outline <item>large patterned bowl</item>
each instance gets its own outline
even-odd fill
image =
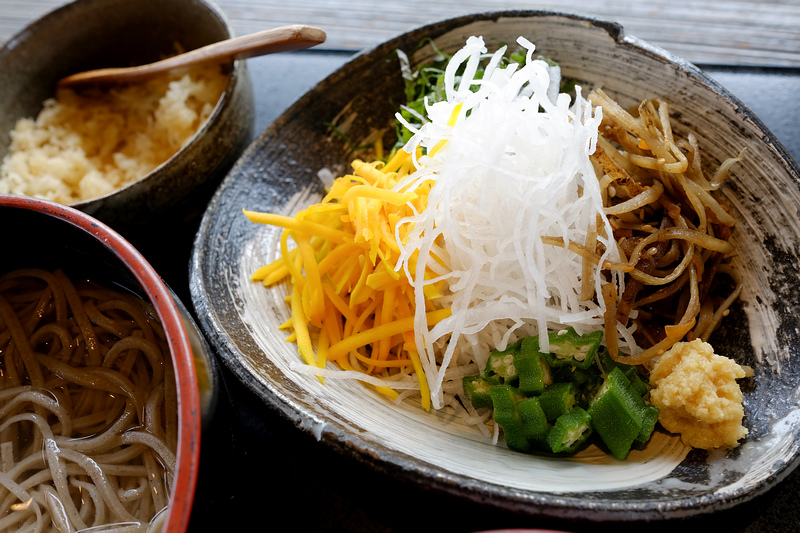
[[[265,402],[323,443],[389,474],[438,490],[522,513],[593,520],[630,520],[688,516],[732,507],[772,488],[796,466],[800,423],[796,394],[798,382],[798,256],[800,245],[798,167],[777,140],[743,104],[696,67],[656,47],[626,34],[618,24],[573,15],[534,11],[508,11],[474,15],[436,23],[405,34],[357,56],[294,104],[248,148],[214,196],[196,238],[191,265],[191,294],[201,324],[224,363]],[[411,53],[424,38],[433,38],[440,49],[454,53],[470,35],[483,35],[490,50],[523,35],[535,44],[538,52],[559,62],[565,75],[577,78],[586,89],[599,86],[626,107],[649,97],[666,97],[677,118],[675,130],[696,132],[710,166],[747,148],[747,155],[722,193],[738,219],[735,235],[735,260],[744,277],[743,297],[712,341],[718,351],[754,368],[755,377],[744,395],[748,437],[734,451],[705,452],[686,448],[677,437],[659,431],[646,449],[621,463],[591,450],[571,460],[521,455],[496,444],[443,412],[427,412],[409,402],[396,405],[366,390],[361,384],[327,380],[325,386],[317,378],[297,371],[300,356],[278,327],[289,315],[286,286],[267,289],[249,279],[254,270],[277,256],[277,229],[250,223],[240,210],[292,213],[320,193],[319,169],[347,169],[350,161],[343,143],[324,125],[346,109],[356,115],[348,134],[356,142],[370,132],[387,126],[402,95],[401,73],[392,53],[398,48]],[[431,58],[429,47],[411,57],[415,64]]]

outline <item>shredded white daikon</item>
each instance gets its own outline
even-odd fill
[[[482,37],[469,37],[465,47],[454,55],[445,72],[446,100],[427,106],[429,122],[419,127],[406,124],[415,133],[404,149],[413,154],[420,145],[429,153],[415,160],[417,170],[395,188],[399,190],[412,190],[427,180],[433,180],[426,210],[401,222],[410,225],[409,239],[403,243],[397,269],[404,269],[415,290],[415,339],[431,391],[432,404],[436,410],[447,403],[445,382],[459,376],[458,367],[476,363],[482,368],[489,353],[527,335],[572,325],[579,334],[603,328],[603,302],[581,300],[582,260],[573,250],[542,243],[544,235],[584,244],[591,227],[606,252],[602,260],[617,260],[617,250],[608,221],[602,214],[603,205],[599,184],[588,155],[594,152],[602,113],[583,98],[579,87],[573,104],[568,94],[554,94],[553,69],[544,61],[533,58],[534,45],[521,37],[517,42],[528,51],[524,67],[513,62],[505,68],[500,63],[505,47],[490,56],[482,79],[475,79],[476,70],[487,53]],[[451,307],[452,315],[429,330],[425,319],[426,303],[424,287],[444,280],[443,295],[432,301],[436,307]],[[598,295],[603,281],[594,267],[592,284]],[[439,277],[426,280],[425,267],[437,273]],[[540,338],[543,351],[548,349],[547,335]],[[463,64],[466,71],[458,78],[455,71]],[[614,278],[621,290],[621,276]]]

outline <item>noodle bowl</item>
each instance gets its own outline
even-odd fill
[[[160,531],[175,475],[178,434],[176,384],[163,328],[155,318],[155,311],[140,298],[85,281],[71,281],[61,270],[20,269],[0,277],[0,531],[73,531],[115,524],[114,531]]]

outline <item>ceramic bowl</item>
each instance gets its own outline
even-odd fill
[[[176,466],[169,512],[163,531],[173,533],[187,531],[198,474],[201,432],[204,423],[208,423],[213,415],[219,388],[218,369],[197,326],[183,304],[166,285],[143,256],[127,241],[106,225],[81,211],[51,202],[22,196],[0,195],[0,227],[16,229],[3,237],[4,251],[0,274],[23,268],[61,269],[73,279],[87,279],[137,295],[153,305],[165,331],[170,350],[177,383],[179,432]]]
[[[213,3],[203,0],[172,0],[166,3],[158,0],[76,0],[47,14],[12,37],[0,50],[0,158],[6,154],[10,141],[9,134],[18,119],[37,115],[44,101],[54,95],[56,81],[69,74],[96,68],[137,65],[154,61],[174,52],[176,44],[188,51],[233,36],[233,30],[224,15]],[[184,147],[171,158],[136,182],[105,196],[73,204],[75,208],[85,212],[121,231],[142,226],[167,213],[179,220],[188,213],[200,212],[226,172],[251,140],[254,118],[252,88],[245,61],[236,61],[230,68],[230,80],[211,116]]]
[[[798,167],[782,146],[745,105],[698,68],[625,32],[619,24],[570,14],[535,11],[509,11],[473,15],[435,23],[399,36],[355,57],[295,103],[248,148],[213,197],[196,238],[191,265],[191,295],[202,327],[226,365],[269,405],[324,444],[384,472],[428,488],[519,513],[580,520],[651,520],[690,516],[733,507],[772,488],[797,466],[800,424],[796,392],[800,380],[797,321],[800,241]],[[428,413],[413,403],[393,404],[355,383],[319,379],[297,371],[298,351],[278,328],[289,316],[286,285],[267,289],[249,278],[256,269],[278,256],[279,232],[275,227],[252,224],[241,214],[242,209],[290,214],[312,202],[322,192],[318,170],[348,170],[351,156],[345,143],[325,128],[340,112],[353,113],[348,136],[356,145],[373,130],[388,127],[394,114],[394,103],[403,101],[403,83],[394,50],[405,50],[414,65],[432,59],[430,46],[413,53],[424,38],[432,38],[440,50],[453,53],[472,35],[483,35],[490,51],[523,35],[536,45],[536,51],[559,62],[564,76],[576,78],[586,91],[599,85],[625,108],[655,96],[669,100],[678,132],[694,131],[704,149],[704,162],[712,167],[746,147],[747,154],[723,189],[724,198],[738,219],[734,236],[736,265],[743,277],[743,295],[712,341],[718,351],[754,368],[755,376],[745,393],[747,438],[733,451],[690,450],[675,436],[659,430],[646,449],[620,463],[599,452],[568,459],[524,455],[513,452],[441,412]]]

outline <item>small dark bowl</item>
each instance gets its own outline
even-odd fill
[[[46,99],[55,95],[55,83],[65,75],[96,68],[128,66],[152,62],[174,52],[176,43],[189,50],[232,37],[233,30],[222,12],[211,2],[203,0],[77,0],[53,11],[31,24],[9,40],[0,50],[0,159],[8,152],[11,131],[18,119],[37,115]],[[164,163],[136,182],[105,196],[71,205],[122,231],[144,227],[168,211],[176,219],[202,209],[224,175],[252,138],[254,123],[254,108],[251,82],[244,61],[236,61],[230,68],[230,81],[212,114],[186,146]]]
[[[203,426],[212,416],[218,392],[218,371],[203,337],[182,303],[166,285],[144,257],[128,242],[108,226],[78,210],[48,201],[21,196],[0,195],[0,227],[16,229],[3,237],[4,250],[0,274],[23,268],[61,269],[73,279],[89,279],[107,286],[135,294],[153,305],[164,328],[170,348],[177,383],[179,432],[176,467],[168,517],[164,524],[164,533],[183,533],[188,526],[198,475],[201,431]]]

